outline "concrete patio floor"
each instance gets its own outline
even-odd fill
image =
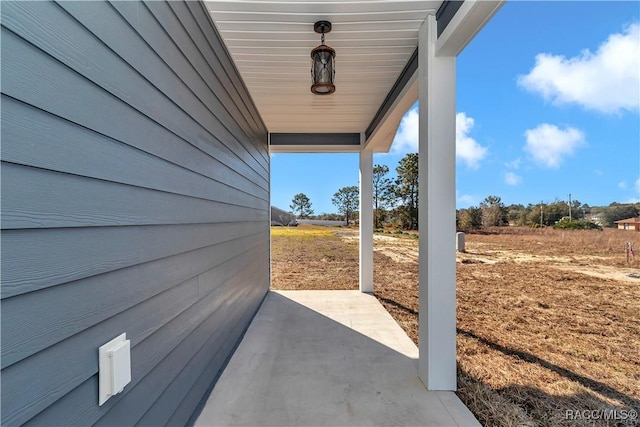
[[[202,426],[480,426],[478,422],[453,392],[428,392],[419,379],[417,372],[418,349],[374,296],[355,291],[270,291],[238,348],[217,383],[195,425]]]

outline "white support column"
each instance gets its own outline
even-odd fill
[[[419,31],[419,186],[420,190],[419,209],[419,356],[418,366],[420,378],[429,390],[456,390],[456,276],[455,253],[455,88],[455,57],[435,57],[435,46],[437,37],[435,16],[428,16]]]
[[[359,167],[360,171],[359,222],[360,241],[359,248],[359,287],[361,292],[373,293],[373,201],[372,196],[373,188],[373,151],[363,150],[360,153],[360,158]],[[361,147],[363,144],[364,134],[361,134]]]

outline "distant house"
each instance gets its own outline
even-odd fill
[[[615,225],[616,223],[618,229],[629,230],[635,230],[636,232],[640,232],[640,218],[636,217],[637,218],[630,218],[617,221],[615,221]]]
[[[586,214],[585,219],[594,223],[598,225],[603,226],[605,225],[602,217],[600,214],[597,214],[593,215],[587,215]]]

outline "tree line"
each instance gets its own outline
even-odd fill
[[[418,154],[411,153],[402,158],[396,168],[397,178],[393,180],[387,176],[390,171],[387,165],[375,165],[373,169],[373,194],[374,224],[375,228],[380,228],[386,223],[391,223],[398,227],[406,229],[418,229]],[[294,196],[290,206],[291,212],[301,219],[336,219],[345,220],[348,224],[358,215],[359,201],[359,186],[348,186],[339,189],[332,197],[332,203],[341,215],[337,219],[335,214],[324,214],[315,216],[310,199],[303,193],[299,193]]]
[[[499,196],[489,195],[479,205],[456,210],[456,223],[459,230],[468,231],[486,227],[511,225],[536,227],[545,226],[556,226],[564,219],[564,226],[569,218],[574,226],[589,228],[587,222],[606,227],[615,226],[615,221],[640,216],[640,203],[623,204],[614,202],[607,206],[590,206],[577,200],[566,201],[562,200],[525,205],[521,204],[505,205]],[[373,169],[373,196],[374,226],[377,230],[387,224],[403,229],[418,230],[418,153],[409,153],[398,162],[395,179],[388,178],[389,167],[385,165],[375,165]],[[290,206],[291,212],[301,219],[313,218],[317,219],[346,220],[348,225],[357,216],[359,205],[359,186],[348,186],[339,189],[333,196],[332,202],[340,214],[323,214],[315,216],[310,199],[303,193],[299,193],[294,196]],[[580,220],[584,223],[574,223]]]
[[[569,224],[573,223],[574,228],[595,228],[589,225],[590,223],[603,227],[613,227],[618,220],[636,217],[640,214],[640,203],[633,203],[623,204],[615,202],[607,206],[590,206],[577,200],[555,200],[549,203],[530,204],[526,205],[520,204],[505,205],[498,196],[487,196],[479,205],[457,210],[456,215],[456,222],[459,230],[468,231],[485,227],[513,225],[534,227],[553,226],[567,229]]]

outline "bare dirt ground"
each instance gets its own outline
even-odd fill
[[[467,253],[457,255],[458,335],[458,394],[484,425],[491,426],[633,426],[638,424],[631,411],[640,411],[640,279],[628,276],[640,272],[640,253],[633,263],[626,263],[624,242],[631,239],[640,248],[640,234],[616,230],[594,231],[567,231],[502,228],[479,234],[467,235]],[[273,229],[272,244],[273,287],[279,289],[358,289],[358,230],[344,228],[300,227],[296,229]],[[375,295],[417,344],[418,277],[417,242],[415,234],[376,234],[374,239]]]
[[[301,225],[295,228],[287,227],[272,227],[272,288],[282,290],[311,289],[334,289],[339,290],[358,289],[358,240],[345,242],[335,233],[341,228]]]

